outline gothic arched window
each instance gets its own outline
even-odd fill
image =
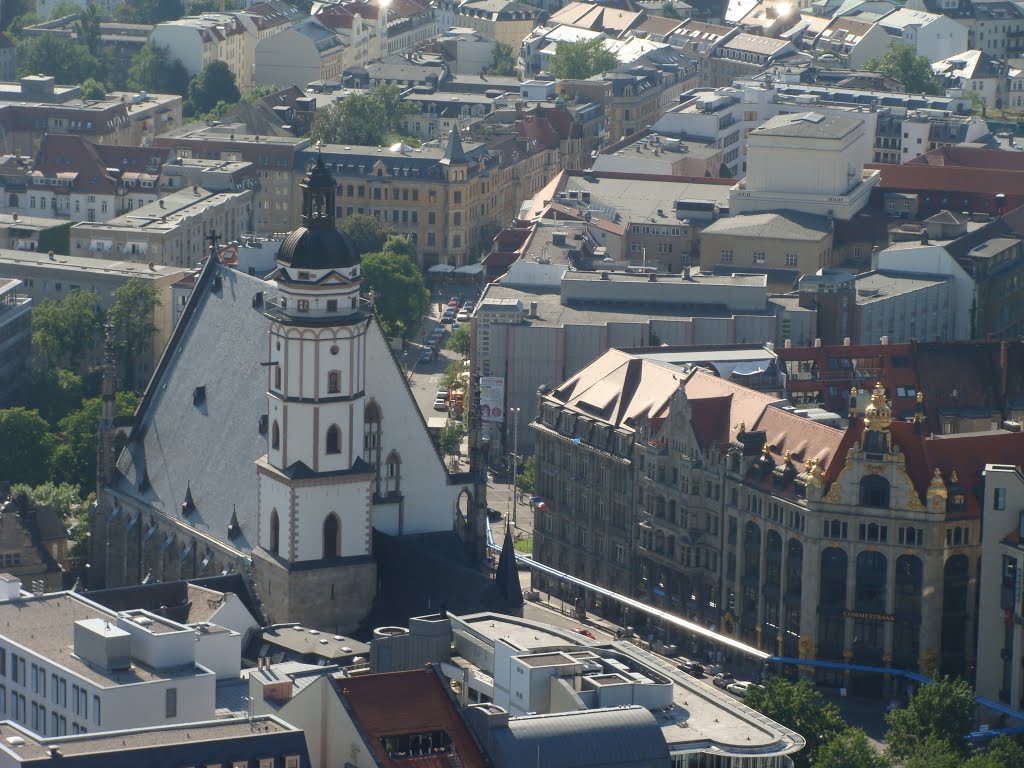
[[[331,425],[328,429],[326,435],[326,454],[339,454],[341,451],[341,429],[336,425]]]
[[[279,554],[279,518],[277,510],[273,509],[271,513],[270,521],[269,542],[269,551],[275,554]]]
[[[325,519],[323,526],[323,557],[326,558],[338,557],[340,553],[340,538],[341,528],[340,523],[336,514],[330,513]]]

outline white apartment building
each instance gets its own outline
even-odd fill
[[[259,42],[255,52],[254,80],[256,84],[283,87],[296,85],[304,89],[308,83],[339,79],[346,65],[344,40],[340,36],[317,20],[310,18],[285,31]],[[358,28],[362,30],[362,22],[358,21]]]
[[[231,14],[208,14],[200,17],[189,17],[161,23],[155,26],[150,38],[153,43],[168,48],[171,56],[180,60],[191,77],[198,74],[206,65],[215,60],[224,61],[235,76],[238,87],[245,94],[252,86],[252,53],[247,49],[255,46],[256,41],[237,17]]]
[[[214,719],[217,677],[238,675],[241,635],[215,625],[186,626],[140,610],[115,613],[74,592],[63,592],[32,596],[21,592],[21,581],[7,574],[0,574],[0,714],[42,736],[58,736],[183,723]]]
[[[713,89],[695,89],[680,96],[680,103],[666,111],[651,127],[652,132],[661,136],[684,137],[689,141],[700,139],[722,151],[722,163],[727,166],[734,176],[741,176],[745,170],[744,141],[747,131],[744,127],[744,108],[742,91],[732,87]]]
[[[243,233],[252,231],[252,193],[249,189],[237,192],[211,192],[198,186],[175,192],[149,205],[105,222],[82,222],[73,226],[70,235],[72,256],[111,258],[181,267],[190,266],[200,259],[208,244],[207,238],[215,231],[221,244],[240,239]]]
[[[918,55],[927,57],[932,62],[946,58],[967,48],[968,38],[967,28],[947,16],[909,8],[900,8],[878,20],[877,25],[887,32],[892,42],[915,45]]]

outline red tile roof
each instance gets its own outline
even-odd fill
[[[436,731],[445,731],[464,767],[469,768],[484,768],[486,761],[438,676],[430,669],[382,674],[375,674],[345,678],[332,678],[335,691],[355,723],[379,765],[389,768],[448,768],[450,764],[445,755],[414,758],[393,759],[388,756],[380,740],[384,737]]]

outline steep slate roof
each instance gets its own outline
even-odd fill
[[[144,609],[178,623],[193,624],[207,621],[222,604],[224,595],[229,592],[236,594],[253,616],[258,616],[243,580],[238,574],[187,581],[154,582],[117,588],[92,591],[85,593],[89,599],[114,611]]]
[[[262,291],[266,299],[273,295],[273,285],[224,266],[209,260],[138,408],[129,441],[117,464],[121,475],[113,484],[116,490],[132,495],[166,514],[245,552],[255,546],[256,479],[254,461],[266,452],[266,438],[258,431],[259,418],[266,413],[266,371],[260,362],[266,358],[268,320],[263,316],[264,303],[254,306],[254,296]],[[196,510],[182,518],[181,506],[190,487]],[[229,537],[228,526],[237,508],[241,525],[237,536]],[[199,405],[192,405],[195,388],[205,386],[205,400]],[[220,278],[221,290],[214,293],[216,278]],[[140,487],[145,473],[149,487]]]
[[[640,706],[622,707],[510,718],[508,728],[492,730],[489,739],[489,751],[497,768],[560,768],[567,765],[576,768],[594,768],[644,766],[670,766],[668,747],[657,721],[652,713]]]
[[[487,762],[471,733],[463,721],[439,676],[429,669],[330,679],[335,692],[352,719],[378,765],[388,768],[392,766],[414,765],[418,768],[447,768],[451,765],[446,754],[420,757],[390,758],[381,741],[385,737],[441,731],[447,734],[464,768],[484,768]]]

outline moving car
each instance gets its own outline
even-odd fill
[[[703,666],[698,662],[689,660],[685,660],[677,665],[679,669],[697,678],[703,678],[705,673]]]
[[[577,627],[572,630],[575,632],[590,639],[596,639],[594,635],[585,627]]]
[[[729,673],[720,673],[715,675],[712,681],[714,685],[720,688],[726,689],[728,685],[735,683],[735,678]]]

